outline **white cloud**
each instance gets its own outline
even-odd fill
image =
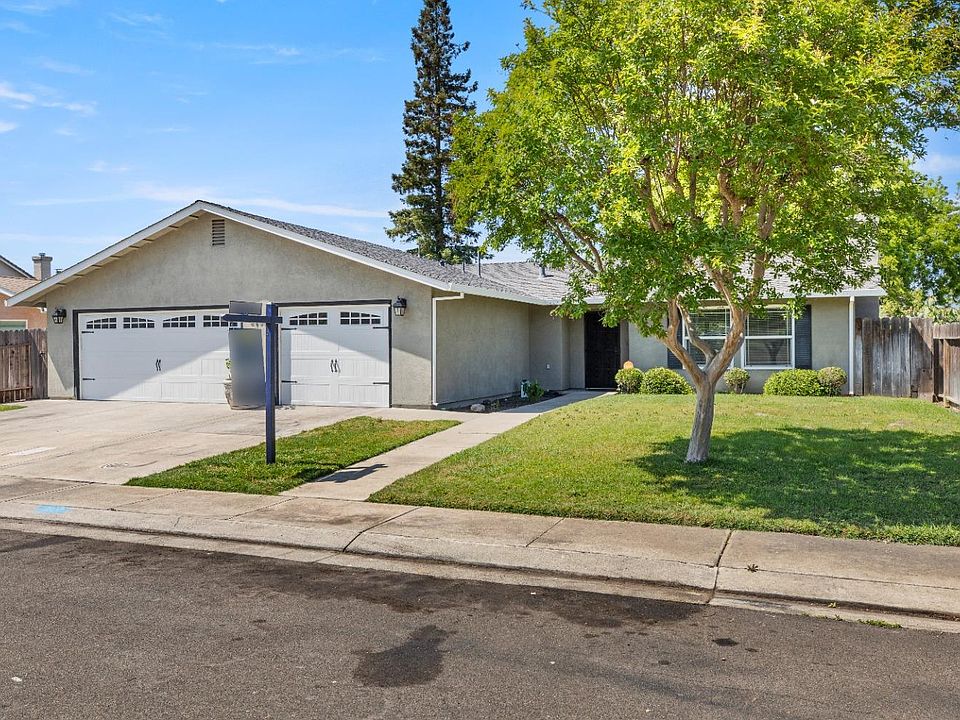
[[[227,53],[242,58],[255,65],[314,63],[340,59],[351,59],[363,62],[376,62],[382,60],[382,55],[373,49],[345,47],[339,48],[304,48],[290,45],[273,43],[213,43],[208,45],[201,43],[192,45],[197,50],[202,51],[210,49]]]
[[[13,12],[34,15],[43,15],[58,9],[72,4],[72,0],[6,0],[0,3],[0,8]]]
[[[158,13],[154,14],[150,14],[133,12],[112,12],[107,16],[112,20],[118,23],[132,27],[140,27],[147,26],[160,27],[166,25],[168,22],[166,18]]]
[[[55,134],[60,136],[67,137],[77,137],[78,133],[72,128],[68,127],[61,127],[54,130]]]
[[[120,174],[125,173],[130,169],[126,166],[110,164],[102,160],[98,160],[90,165],[88,168],[89,172],[111,174]]]
[[[10,122],[0,121],[0,135],[15,130],[18,126],[17,124]]]
[[[64,101],[58,98],[56,92],[46,88],[41,92],[27,92],[15,89],[10,83],[0,80],[0,100],[4,100],[11,104],[15,109],[25,110],[35,107],[61,109],[82,115],[92,115],[96,113],[96,103],[90,102]]]
[[[244,198],[215,198],[214,201],[231,206],[243,208],[250,207],[261,208],[321,216],[363,218],[388,218],[388,210],[367,210],[335,205],[302,203],[267,197],[246,197]]]
[[[18,205],[36,207],[82,205],[134,200],[145,200],[186,205],[198,199],[203,199],[232,207],[277,210],[282,212],[329,217],[370,218],[388,218],[388,211],[355,208],[338,205],[305,203],[273,197],[253,196],[240,196],[225,194],[210,186],[169,186],[152,183],[139,183],[129,187],[125,192],[98,196],[53,198],[44,198],[22,201]]]
[[[34,30],[24,23],[18,20],[10,20],[0,23],[0,29],[7,30],[23,34],[35,34]]]
[[[923,158],[917,160],[914,164],[914,168],[918,171],[931,176],[935,176],[960,172],[960,155],[950,155],[933,152]]]
[[[14,102],[29,106],[36,103],[37,99],[34,94],[16,91],[8,82],[0,82],[0,99]]]
[[[72,75],[89,75],[93,73],[89,70],[79,66],[46,58],[39,58],[35,63],[41,68],[53,72]]]
[[[150,134],[174,134],[191,132],[193,130],[188,126],[162,126],[164,127],[149,128],[143,129],[143,132]]]
[[[89,236],[54,234],[40,234],[5,232],[0,232],[0,243],[25,244],[35,247],[48,247],[55,244],[102,247],[111,242],[115,242],[116,238],[108,236]]]

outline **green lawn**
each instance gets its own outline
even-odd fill
[[[699,467],[683,463],[693,410],[693,397],[606,396],[560,409],[403,479],[374,495],[374,501],[593,518],[615,519],[878,539],[924,544],[960,545],[960,414],[922,401],[881,398],[795,398],[721,395],[718,400],[711,460]]]
[[[207,490],[273,495],[458,424],[453,421],[402,421],[358,417],[277,440],[277,462],[269,467],[264,462],[264,444],[196,461],[148,476],[130,480],[127,485]]]
[[[10,405],[0,404],[0,412],[10,411],[22,409],[26,406],[18,405]]]

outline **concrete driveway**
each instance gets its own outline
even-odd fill
[[[0,414],[0,478],[52,479],[121,484],[130,479],[179,465],[192,460],[264,442],[263,411],[233,411],[222,405],[45,400],[27,403],[25,409]],[[351,408],[298,407],[277,409],[277,434],[289,435],[359,415],[383,415],[392,411]]]

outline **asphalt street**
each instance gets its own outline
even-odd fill
[[[0,718],[150,718],[732,718],[960,718],[960,635],[877,627],[825,619],[547,589],[438,579],[231,555],[0,530]]]

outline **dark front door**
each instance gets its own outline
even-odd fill
[[[620,326],[608,327],[602,324],[600,312],[588,312],[584,317],[585,361],[585,386],[589,388],[611,388],[616,387],[614,377],[620,366]]]

